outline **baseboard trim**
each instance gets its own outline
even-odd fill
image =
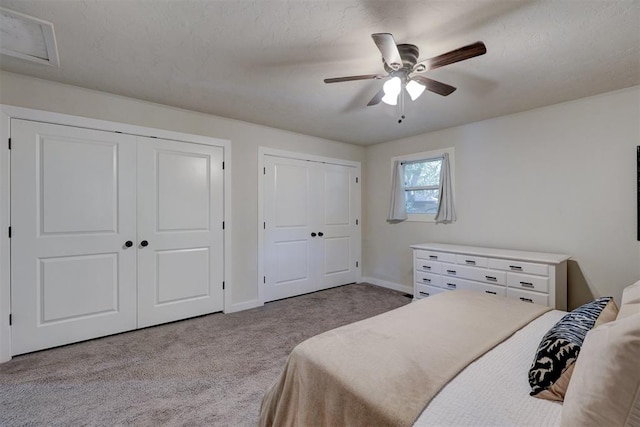
[[[402,292],[409,294],[413,294],[413,288],[410,286],[402,284],[387,281],[371,277],[363,277],[360,279],[364,282],[370,283],[377,286],[386,288]]]
[[[252,300],[244,302],[232,304],[230,307],[225,309],[223,312],[227,314],[246,310],[263,306],[264,304],[259,302],[261,301],[257,300]]]

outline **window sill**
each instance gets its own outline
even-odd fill
[[[407,216],[407,220],[405,221],[412,222],[422,222],[435,223],[435,215],[433,214],[408,214]]]

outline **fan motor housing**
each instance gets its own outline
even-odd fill
[[[419,55],[419,50],[417,46],[410,44],[398,44],[397,47],[399,52],[402,59],[403,65],[402,70],[411,71],[417,62]],[[383,64],[385,69],[389,74],[395,71],[383,60]]]

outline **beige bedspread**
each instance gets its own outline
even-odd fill
[[[551,309],[547,307],[480,293],[460,290],[441,294],[418,301],[378,316],[335,329],[311,338],[294,348],[282,373],[263,398],[259,422],[259,426],[410,426],[440,389],[470,363],[498,344],[535,318]]]

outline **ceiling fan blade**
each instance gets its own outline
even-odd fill
[[[402,59],[392,34],[388,33],[376,33],[371,36],[380,51],[385,62],[391,69],[396,70],[400,69],[403,63]]]
[[[382,89],[378,92],[377,92],[375,96],[371,99],[367,105],[367,106],[371,106],[376,105],[381,102],[381,101],[385,94],[384,91],[384,89]]]
[[[411,79],[425,86],[427,90],[438,94],[443,96],[447,96],[454,92],[456,88],[441,82],[427,78],[423,76],[413,76]]]
[[[478,56],[485,54],[487,50],[483,42],[479,41],[457,49],[423,61],[415,65],[413,71],[416,72],[423,72],[431,70]]]
[[[375,74],[370,74],[368,75],[362,75],[342,77],[336,78],[332,78],[324,79],[325,84],[326,83],[333,83],[351,81],[359,80],[376,79],[380,79],[386,77],[386,76]]]

